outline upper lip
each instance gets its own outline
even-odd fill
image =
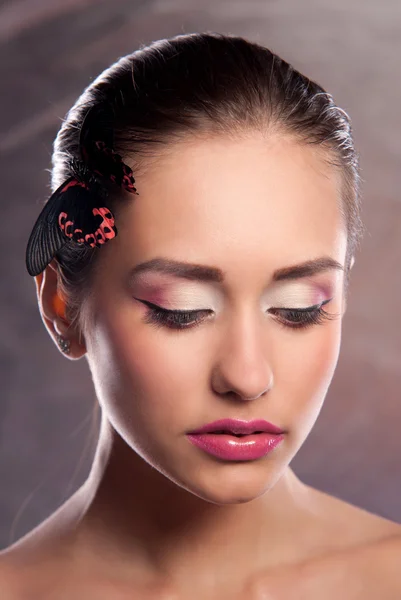
[[[226,418],[209,423],[189,433],[193,434],[206,433],[220,431],[225,431],[237,434],[250,434],[256,432],[265,432],[277,434],[284,433],[284,430],[266,420],[260,419],[248,421]]]

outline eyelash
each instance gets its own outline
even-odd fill
[[[139,300],[151,309],[147,314],[144,323],[151,324],[157,328],[164,327],[176,330],[189,329],[197,326],[204,321],[206,317],[196,317],[194,320],[194,315],[198,315],[204,313],[210,314],[212,311],[208,309],[202,310],[185,311],[171,310],[164,309],[147,301]],[[328,313],[320,307],[332,300],[332,297],[319,305],[302,309],[273,309],[277,315],[284,313],[291,320],[277,321],[282,327],[293,329],[306,329],[314,325],[322,324],[326,321],[333,320],[337,318],[339,314]]]

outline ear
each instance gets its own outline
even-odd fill
[[[65,337],[70,343],[70,351],[67,357],[73,360],[79,360],[86,352],[86,348],[82,333],[73,328],[67,320],[65,316],[65,303],[58,293],[58,277],[56,265],[53,260],[41,274],[35,277],[35,281],[39,308],[44,325],[58,348],[57,335]]]

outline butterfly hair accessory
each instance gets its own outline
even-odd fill
[[[107,206],[108,189],[103,180],[109,180],[128,192],[138,195],[132,170],[112,148],[112,136],[110,126],[101,139],[94,138],[99,115],[99,105],[89,110],[82,125],[80,139],[80,147],[82,162],[74,160],[72,164],[74,174],[61,184],[50,197],[36,220],[29,238],[26,250],[26,269],[31,276],[39,275],[66,244],[76,244],[89,247],[100,247],[118,234],[113,214]],[[105,113],[110,117],[110,112]]]

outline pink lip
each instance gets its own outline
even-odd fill
[[[192,432],[187,434],[188,439],[195,445],[210,454],[224,460],[239,461],[254,460],[263,457],[271,451],[283,440],[285,432],[278,427],[264,420],[256,420],[248,422],[230,419],[222,419],[206,425]],[[243,437],[236,437],[234,433],[242,433]],[[225,433],[216,433],[216,431],[225,431]]]
[[[187,437],[193,444],[206,452],[223,460],[238,461],[254,460],[263,457],[275,448],[284,439],[284,434],[273,434],[264,432],[255,434],[246,435],[243,437],[235,437],[234,435],[226,434],[202,433],[204,434],[188,434]]]
[[[273,424],[261,419],[250,421],[246,421],[226,418],[228,419],[221,419],[205,425],[200,428],[190,432],[190,434],[211,433],[218,431],[223,431],[237,434],[251,434],[255,432],[264,432],[278,434],[284,433],[284,430]]]

